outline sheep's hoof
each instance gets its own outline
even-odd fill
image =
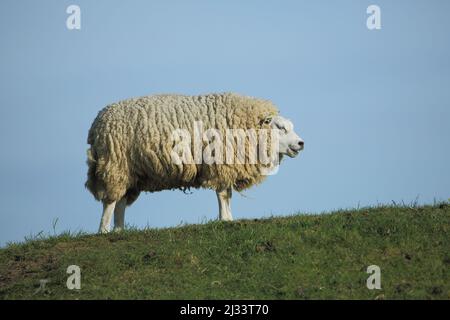
[[[103,230],[103,228],[99,230],[98,233],[101,234],[106,234],[110,232],[111,231],[105,228]]]

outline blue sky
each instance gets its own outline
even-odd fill
[[[233,198],[232,206],[234,218],[249,218],[305,212],[320,212],[335,209],[404,201],[410,203],[417,198],[421,204],[450,198],[450,82],[449,1],[217,1],[132,1],[104,0],[44,1],[4,0],[0,4],[0,147],[0,246],[9,241],[19,241],[31,234],[53,232],[52,221],[58,219],[55,231],[72,230],[97,231],[102,207],[84,188],[87,167],[85,161],[87,132],[98,111],[108,103],[131,97],[159,93],[196,94],[229,91],[270,99],[279,106],[282,114],[294,121],[296,130],[305,141],[305,151],[299,158],[286,160],[277,175],[269,177],[265,183]],[[144,194],[127,211],[126,222],[139,227],[175,226],[181,223],[197,223],[217,217],[218,209],[214,192],[199,189],[189,196],[177,191]],[[81,30],[67,30],[66,25],[66,7],[75,3],[81,7]],[[372,3],[381,7],[381,30],[368,30],[366,9]]]

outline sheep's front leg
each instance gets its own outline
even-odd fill
[[[110,230],[110,226],[112,215],[113,214],[116,202],[115,201],[111,203],[103,203],[103,212],[99,229],[99,233],[108,233]]]
[[[219,216],[220,220],[225,221],[231,221],[233,220],[231,212],[231,203],[232,191],[231,187],[223,190],[217,190],[216,192],[219,204]]]
[[[114,214],[114,231],[120,231],[124,229],[124,222],[125,210],[127,201],[126,197],[124,197],[119,201],[118,201],[115,207]]]

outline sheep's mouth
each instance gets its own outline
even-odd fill
[[[300,153],[301,149],[297,149],[289,148],[287,152],[287,155],[292,158],[296,157],[299,153]]]

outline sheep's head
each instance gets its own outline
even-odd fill
[[[271,118],[266,118],[265,123],[270,125],[271,129],[276,129],[279,133],[279,152],[280,156],[287,155],[292,158],[296,157],[299,153],[304,147],[304,141],[294,132],[294,128],[293,124],[290,120],[278,115]]]

